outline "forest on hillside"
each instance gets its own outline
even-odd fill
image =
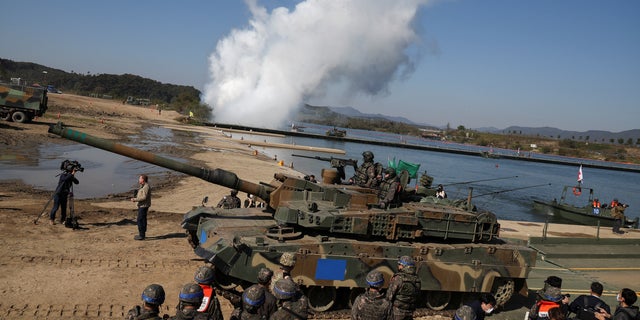
[[[195,110],[202,118],[207,118],[210,113],[210,107],[201,104],[200,99],[201,92],[192,86],[168,84],[131,74],[116,75],[112,74],[98,74],[69,72],[44,66],[39,64],[27,62],[18,62],[0,58],[0,82],[8,83],[19,78],[22,84],[33,86],[44,86],[53,85],[57,89],[65,93],[70,93],[80,95],[124,101],[129,97],[136,99],[148,99],[150,103],[162,105],[166,109],[171,109],[180,112],[187,110]]]

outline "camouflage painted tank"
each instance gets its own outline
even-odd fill
[[[255,282],[258,271],[265,266],[277,271],[280,256],[286,252],[294,252],[297,262],[291,272],[293,278],[306,292],[312,308],[317,311],[325,311],[337,305],[343,306],[366,288],[366,274],[373,269],[381,270],[387,282],[397,269],[398,257],[408,255],[416,261],[417,272],[421,279],[424,304],[433,309],[443,309],[456,297],[468,292],[491,292],[495,294],[499,304],[504,304],[518,290],[526,290],[526,279],[536,260],[536,252],[526,247],[508,244],[499,239],[499,225],[495,216],[489,212],[469,212],[456,207],[430,203],[410,202],[388,209],[374,208],[378,198],[373,190],[349,186],[316,184],[300,178],[277,174],[272,182],[258,184],[239,179],[234,173],[220,169],[198,168],[136,149],[90,136],[58,125],[50,127],[50,132],[75,141],[201,178],[212,183],[239,190],[259,197],[269,204],[266,208],[223,209],[208,207],[204,203],[185,214],[182,224],[197,255],[212,263],[216,269],[216,279],[226,291],[239,286],[246,288]]]

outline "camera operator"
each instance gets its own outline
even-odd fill
[[[63,168],[64,172],[60,176],[58,184],[55,192],[53,196],[54,203],[49,215],[50,219],[50,224],[53,225],[55,224],[55,216],[58,209],[60,206],[61,210],[60,223],[64,225],[66,218],[67,202],[70,191],[72,184],[78,184],[79,182],[75,177],[75,173],[79,170],[79,166],[68,164]]]

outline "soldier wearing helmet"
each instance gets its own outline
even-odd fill
[[[383,320],[392,319],[391,308],[391,304],[385,297],[381,290],[384,284],[384,279],[382,273],[376,270],[371,270],[366,277],[366,281],[369,286],[367,290],[356,298],[351,309],[351,319],[356,320]]]
[[[294,268],[296,261],[296,257],[294,253],[290,252],[284,252],[279,259],[279,264],[280,266],[278,270],[276,270],[272,278],[271,285],[271,292],[274,292],[274,286],[277,281],[281,279],[291,279],[290,271]]]
[[[392,312],[394,319],[413,319],[413,313],[416,308],[417,300],[421,290],[421,283],[416,274],[415,263],[411,257],[407,256],[401,256],[398,261],[398,272],[391,278],[389,287],[386,296],[392,305]]]
[[[353,177],[349,179],[349,183],[357,185],[361,187],[374,188],[378,186],[382,177],[382,171],[383,169],[381,163],[373,163],[374,156],[371,151],[366,151],[362,153],[363,159],[363,164],[357,168]]]
[[[242,308],[236,308],[231,315],[230,320],[253,320],[268,319],[270,316],[262,316],[259,312],[265,301],[265,290],[261,285],[255,284],[245,290],[242,295]]]
[[[197,311],[198,307],[202,304],[202,302],[204,295],[202,288],[198,284],[194,283],[189,283],[184,286],[181,290],[179,294],[179,302],[176,308],[176,315],[169,319],[176,320],[189,320],[193,319],[198,320],[207,320],[207,315]]]
[[[379,205],[381,208],[385,208],[396,201],[396,195],[399,191],[400,184],[396,175],[396,172],[394,168],[387,168],[384,172],[384,178],[379,188],[378,193]]]
[[[275,312],[277,308],[275,296],[269,291],[274,273],[271,269],[267,268],[262,268],[259,272],[257,277],[258,285],[262,286],[265,290],[265,302],[261,307],[259,313],[266,315],[267,319]]]
[[[274,314],[270,318],[270,320],[288,320],[307,319],[308,315],[308,299],[299,290],[298,286],[290,279],[281,279],[275,282],[273,294],[278,300],[278,308]]]
[[[165,298],[165,294],[164,290],[162,286],[157,284],[151,284],[145,288],[141,295],[143,302],[143,306],[136,306],[128,311],[127,315],[125,319],[127,320],[150,319],[163,319],[159,315],[160,311],[160,307],[164,302]]]
[[[233,189],[230,191],[230,195],[226,196],[225,196],[221,199],[217,205],[218,208],[231,209],[237,208],[241,208],[242,204],[241,200],[237,195],[239,190]]]
[[[194,275],[194,281],[203,289],[203,298],[202,303],[197,310],[197,311],[208,315],[208,319],[215,320],[222,320],[223,318],[219,301],[216,296],[214,287],[215,275],[214,269],[208,265],[203,265],[197,269]]]

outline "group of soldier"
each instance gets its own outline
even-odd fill
[[[421,282],[416,273],[415,262],[410,256],[401,256],[398,261],[398,272],[394,274],[390,280],[389,286],[385,294],[382,290],[384,283],[384,279],[382,273],[376,270],[372,270],[367,274],[366,279],[368,286],[367,290],[356,298],[352,306],[351,313],[352,320],[406,320],[413,319],[413,314],[416,308],[421,288]]]
[[[127,312],[126,320],[151,319],[165,319],[186,320],[191,319],[224,320],[217,294],[229,300],[235,308],[228,319],[237,320],[284,320],[307,319],[308,313],[308,301],[297,284],[293,282],[290,273],[296,262],[294,253],[284,252],[280,258],[280,268],[275,272],[267,268],[262,268],[257,275],[257,283],[240,292],[233,290],[223,290],[216,286],[214,268],[209,265],[200,266],[196,271],[194,277],[194,282],[186,284],[179,293],[179,301],[174,316],[160,315],[160,309],[165,300],[165,292],[162,286],[158,284],[152,284],[146,287],[142,293],[142,305],[138,305]]]
[[[395,169],[391,167],[384,169],[380,163],[374,161],[374,154],[370,151],[366,151],[362,153],[363,159],[362,165],[358,166],[355,171],[354,176],[348,180],[348,184],[351,184],[366,188],[378,189],[378,203],[381,208],[385,208],[392,204],[396,201],[400,186],[400,182]]]

